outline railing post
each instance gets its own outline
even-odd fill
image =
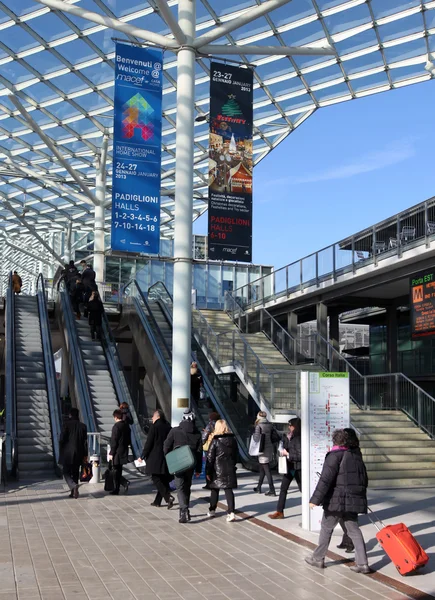
[[[260,369],[259,360],[257,357],[256,370],[256,385],[257,393],[260,394]]]
[[[373,256],[374,266],[377,266],[377,262],[376,243],[376,228],[377,227],[373,226],[372,233],[372,252]]]
[[[270,404],[270,408],[273,409],[274,407],[274,376],[275,376],[272,372],[270,380],[271,382],[271,390],[270,399],[271,397]]]
[[[232,363],[234,366],[235,362],[235,331],[233,331],[232,334]]]
[[[397,256],[400,257],[401,255],[401,248],[400,229],[400,215],[397,215],[396,229],[397,243]]]
[[[364,392],[363,404],[364,410],[368,411],[368,381],[367,376],[364,376],[363,383],[363,394]]]
[[[247,358],[247,346],[245,342],[244,347],[244,374],[246,378],[248,375]]]
[[[425,202],[424,216],[424,220],[425,234],[426,247],[429,247],[429,240],[428,221],[428,210],[427,199]]]
[[[319,284],[319,266],[318,253],[316,250],[315,257],[315,262],[316,280],[316,286],[320,285]]]
[[[420,428],[422,427],[422,417],[423,419],[422,412],[422,394],[420,389],[418,389],[417,394],[417,419],[418,423],[417,423]]]
[[[303,261],[301,260],[299,261],[300,265],[300,289],[302,292],[303,288]]]
[[[400,406],[399,397],[399,374],[396,373],[394,376],[394,382],[395,406],[396,410],[399,410]]]
[[[263,310],[265,309],[260,309],[260,331],[263,331]]]
[[[333,279],[335,282],[336,278],[336,248],[335,243],[332,247],[333,251]]]
[[[286,296],[288,297],[289,293],[288,295],[289,285],[288,270],[288,266],[286,266]]]
[[[216,358],[218,365],[219,367],[220,365],[220,339],[218,334],[216,337]],[[209,346],[206,347],[209,348]]]

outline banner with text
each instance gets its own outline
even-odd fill
[[[209,260],[234,260],[246,262],[252,262],[252,193],[253,171],[253,71],[249,69],[226,65],[212,62],[210,70],[210,123],[209,146],[209,187],[208,238]]]
[[[113,250],[139,253],[158,253],[160,242],[160,195],[161,161],[162,99],[162,68],[163,52],[158,49],[143,48],[116,43],[115,71],[113,174],[111,245]]]
[[[411,334],[413,339],[435,335],[435,269],[413,276],[410,280],[410,290],[411,294],[410,303]]]

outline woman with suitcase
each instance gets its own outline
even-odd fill
[[[319,481],[311,499],[310,507],[323,506],[324,511],[318,545],[311,557],[307,557],[305,561],[311,566],[324,569],[324,561],[334,529],[341,519],[346,527],[347,533],[355,547],[356,565],[350,568],[356,573],[369,574],[371,570],[368,565],[365,543],[358,524],[358,514],[366,514],[368,509],[367,504],[367,493],[368,479],[366,469],[359,448],[353,447],[348,435],[345,430],[336,430],[333,434],[333,447],[326,457]]]

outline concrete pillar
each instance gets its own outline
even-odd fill
[[[294,312],[289,312],[287,315],[287,330],[290,335],[294,338],[296,339],[298,336],[298,317],[296,313]]]
[[[327,343],[328,335],[328,313],[327,306],[322,303],[318,303],[316,307],[317,333],[317,339],[316,362],[323,367],[327,369],[329,368],[328,361]]]
[[[397,309],[394,305],[387,308],[386,315],[387,337],[387,368],[389,373],[396,373],[398,369],[398,328]]]
[[[339,315],[337,312],[333,312],[333,313],[329,315],[329,342],[339,354],[340,351],[340,346],[339,341],[340,337],[339,330]],[[340,360],[338,355],[331,351],[331,356],[330,367],[331,371],[340,371]]]

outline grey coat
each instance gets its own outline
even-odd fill
[[[253,436],[255,442],[259,442],[263,433],[265,437],[264,451],[258,456],[259,463],[264,464],[271,462],[273,458],[274,454],[274,445],[271,439],[271,434],[273,429],[273,425],[265,418],[260,418],[255,428]]]

